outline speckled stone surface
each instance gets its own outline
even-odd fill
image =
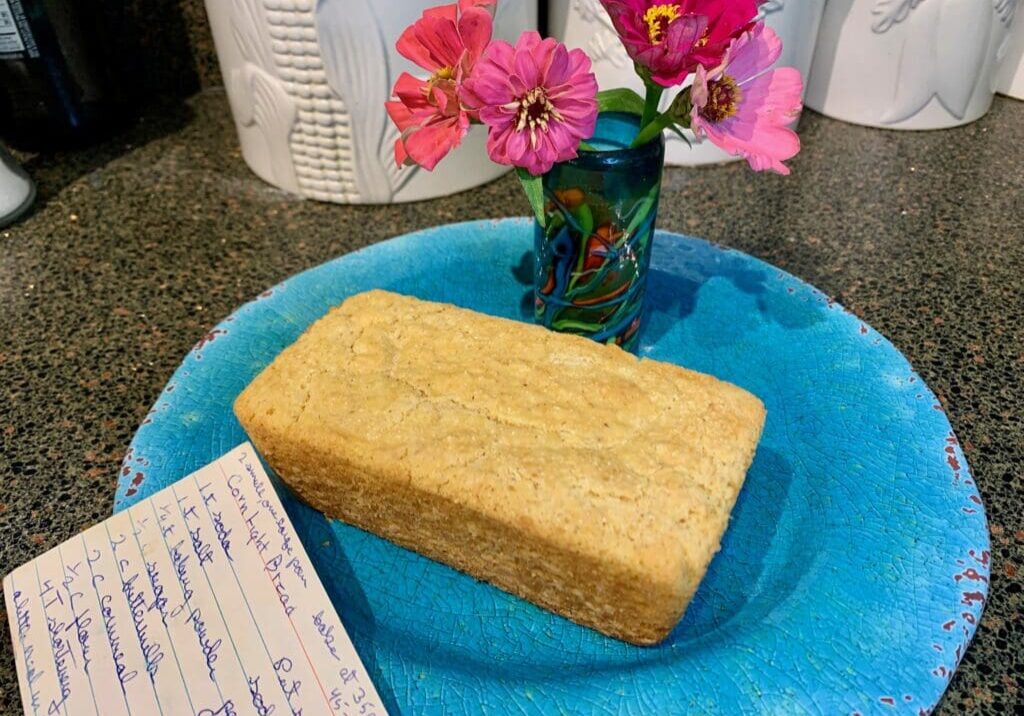
[[[191,59],[200,86],[207,88],[217,87],[223,84],[212,36],[205,8],[204,0],[176,0],[180,12],[191,52]]]
[[[0,457],[0,572],[4,573],[110,513],[117,470],[128,440],[184,354],[219,319],[264,288],[333,256],[408,231],[450,221],[519,214],[528,210],[510,176],[469,193],[437,201],[394,207],[342,207],[297,200],[256,180],[241,161],[223,93],[211,90],[182,107],[163,107],[118,140],[76,155],[27,158],[27,167],[39,183],[40,197],[34,211],[17,226],[0,232]],[[943,713],[1007,713],[1024,699],[1024,574],[1024,482],[1022,478],[1024,335],[1024,104],[1000,98],[986,119],[962,129],[916,134],[864,129],[809,115],[804,123],[804,151],[794,163],[791,178],[752,174],[739,165],[667,172],[658,226],[719,241],[765,259],[823,289],[892,340],[939,395],[966,450],[988,511],[993,539],[992,586],[984,618],[941,706]],[[20,707],[5,613],[0,616],[0,713],[17,713]]]

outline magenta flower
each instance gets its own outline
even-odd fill
[[[758,11],[758,0],[681,0],[677,3],[657,0],[601,0],[611,19],[629,55],[636,63],[649,71],[653,80],[662,86],[669,87],[681,84],[700,64],[710,67],[718,64],[731,40],[749,27]]]
[[[487,149],[492,161],[523,168],[535,176],[545,173],[556,163],[576,157],[579,143],[593,135],[598,112],[596,79],[591,70],[591,61],[581,49],[569,50],[562,44],[550,38],[542,40],[538,32],[528,31],[522,34],[514,47],[505,41],[493,41],[463,85],[463,100],[468,107],[478,108],[480,120],[489,127]]]
[[[722,60],[729,45],[742,33],[751,29],[759,10],[759,6],[763,0],[684,0],[680,5],[680,12],[685,15],[703,15],[708,19],[706,28],[690,53],[690,71],[695,71],[699,65],[709,68],[717,66]]]
[[[797,117],[801,108],[802,79],[797,69],[787,67],[768,70],[781,54],[782,45],[775,33],[761,23],[735,40],[727,51],[722,65],[709,71],[698,65],[691,91],[691,127],[698,136],[707,136],[713,143],[731,153],[745,157],[755,171],[770,169],[785,176],[790,171],[781,161],[791,158],[800,150],[798,135],[788,127]]]
[[[460,144],[468,129],[472,115],[462,107],[458,97],[460,85],[470,73],[490,41],[492,30],[492,19],[487,7],[493,4],[493,0],[459,0],[458,3],[426,9],[421,18],[403,32],[395,46],[402,55],[432,73],[428,80],[418,79],[407,73],[400,75],[392,92],[398,99],[385,103],[388,114],[401,133],[395,144],[395,156],[397,164],[416,163],[431,171],[450,150]]]

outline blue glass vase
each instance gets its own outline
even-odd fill
[[[552,330],[573,333],[635,351],[642,323],[646,284],[656,220],[664,158],[664,140],[661,136],[637,148],[629,147],[639,130],[640,117],[624,113],[601,113],[594,136],[586,142],[593,150],[581,150],[578,158],[556,165],[542,178],[545,200],[544,221],[536,220],[534,275],[536,321]]]

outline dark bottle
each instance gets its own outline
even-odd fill
[[[123,85],[115,72],[109,37],[111,28],[110,17],[100,12],[106,10],[90,0],[0,0],[0,136],[13,146],[28,149],[43,149],[83,144],[101,137],[120,124],[126,113]]]

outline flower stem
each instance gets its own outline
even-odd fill
[[[649,79],[645,81],[646,90],[644,107],[641,122],[641,128],[646,127],[658,114],[658,107],[664,88],[660,85]]]
[[[669,111],[655,116],[652,120],[644,125],[630,146],[633,148],[641,146],[654,139],[675,122]]]

